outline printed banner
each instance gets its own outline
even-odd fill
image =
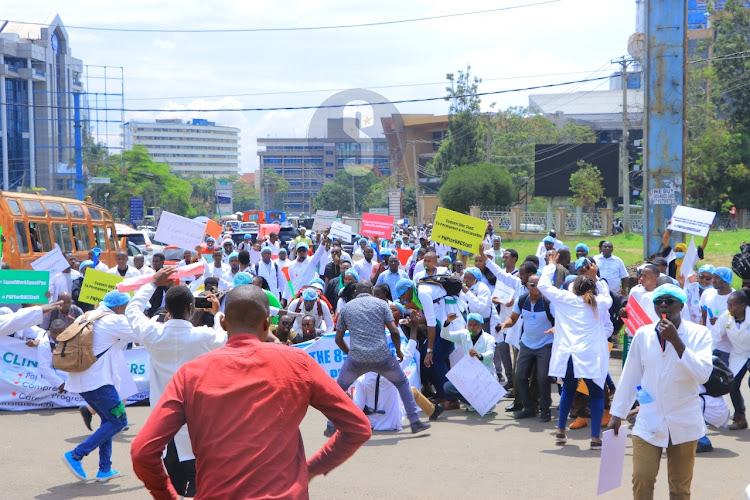
[[[338,211],[333,211],[317,210],[315,216],[314,222],[311,230],[318,231],[322,231],[331,226],[338,216]]]
[[[478,252],[479,246],[483,240],[487,223],[486,221],[441,207],[438,207],[436,214],[433,230],[431,236],[431,241],[445,244],[451,247],[474,253]]]
[[[671,230],[705,237],[708,233],[716,215],[715,212],[712,212],[679,205],[675,208],[668,227]]]
[[[653,322],[635,298],[632,295],[628,300],[626,306],[627,318],[622,318],[627,328],[628,333],[633,336],[639,328]]]
[[[200,222],[164,211],[161,215],[154,239],[155,240],[169,245],[173,245],[181,248],[191,250],[202,243],[206,228],[206,223]]]
[[[367,236],[378,237],[386,239],[391,239],[393,232],[394,216],[382,215],[370,213],[363,213],[360,234],[363,236]]]
[[[334,239],[341,238],[343,242],[347,244],[351,242],[352,234],[352,228],[349,226],[339,222],[333,221],[330,227],[331,230],[329,234],[330,238]]]
[[[37,348],[26,346],[24,341],[13,337],[0,337],[0,410],[15,411],[73,407],[83,406],[86,402],[77,394],[69,392],[58,393],[57,388],[44,378],[39,370],[37,354]],[[127,396],[129,404],[146,399],[149,393],[149,357],[145,348],[135,348],[124,351],[126,366],[122,369],[128,372],[133,381],[138,392]],[[128,379],[119,390],[131,393],[134,389],[127,390],[124,386],[133,386]],[[57,371],[58,376],[65,380],[66,372]]]
[[[7,270],[0,270],[0,303],[20,303],[31,304],[46,303],[49,301],[46,295],[49,289],[50,274],[49,271]]]
[[[106,294],[110,291],[115,290],[118,284],[123,281],[123,276],[115,275],[89,268],[86,272],[80,293],[79,301],[97,306]]]
[[[64,271],[70,267],[67,260],[59,249],[56,248],[30,264],[32,268],[37,271],[48,271],[51,277]]]

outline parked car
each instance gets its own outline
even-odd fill
[[[134,268],[134,257],[137,255],[144,255],[145,265],[151,266],[151,256],[142,251],[139,247],[128,240],[127,244],[128,260],[128,265]]]
[[[185,250],[175,246],[170,245],[165,247],[162,252],[164,255],[165,259],[164,266],[174,266],[178,263],[183,260]]]
[[[235,246],[239,245],[241,243],[246,240],[244,238],[246,234],[250,234],[251,238],[250,238],[253,244],[257,241],[257,235],[258,235],[257,231],[241,231],[235,232],[230,233],[230,234]]]
[[[298,234],[297,229],[292,226],[281,226],[279,233],[279,238],[282,245],[287,245],[289,241],[294,239]]]

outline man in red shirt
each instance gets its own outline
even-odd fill
[[[306,352],[265,342],[270,323],[268,299],[262,289],[251,285],[235,287],[227,296],[225,304],[226,316],[220,320],[229,337],[226,346],[205,354],[184,365],[176,372],[143,428],[132,443],[131,454],[135,472],[156,499],[179,499],[162,465],[162,451],[183,424],[187,424],[196,461],[198,491],[196,497],[229,498],[308,498],[308,482],[314,476],[327,473],[345,461],[371,436],[370,424],[366,416]],[[338,430],[314,456],[307,461],[299,426],[310,404],[332,421]]]

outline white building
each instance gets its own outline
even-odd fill
[[[84,92],[81,80],[83,65],[81,60],[72,57],[68,35],[58,15],[54,15],[42,25],[0,21],[0,127],[2,131],[0,145],[0,162],[2,169],[0,188],[6,190],[27,187],[43,187],[50,194],[73,196],[75,192],[74,168],[72,164],[74,153],[73,94]]]
[[[124,148],[129,151],[135,146],[145,146],[155,161],[169,164],[174,171],[189,175],[212,176],[222,177],[239,174],[239,147],[240,129],[217,125],[213,122],[201,119],[193,119],[187,122],[177,119],[158,119],[154,122],[131,121],[123,124]]]

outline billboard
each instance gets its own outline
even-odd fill
[[[589,144],[560,144],[550,145],[539,144],[535,145],[534,195],[549,197],[570,197],[570,175],[578,170],[578,161],[582,160],[595,166],[600,170],[603,179],[604,197],[617,197],[619,190],[619,144],[615,143],[602,144],[593,143]]]
[[[226,181],[218,181],[215,187],[216,202],[218,215],[228,215],[233,213],[233,191],[232,184]]]

